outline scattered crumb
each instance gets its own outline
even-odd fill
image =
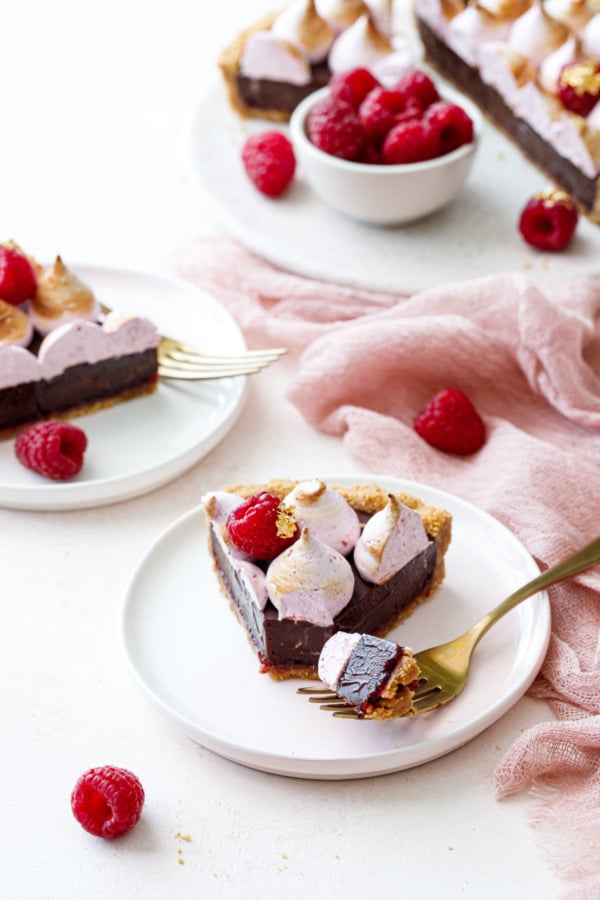
[[[288,857],[287,853],[282,853],[282,858],[287,860],[288,858]]]
[[[177,860],[177,861],[179,865],[183,865],[185,864],[185,860],[181,857],[180,856]]]
[[[339,860],[340,858],[340,856],[337,852],[335,855],[335,858]]]
[[[177,831],[175,834],[175,838],[188,842],[192,841],[191,840],[191,836],[188,834],[182,834],[181,832]]]

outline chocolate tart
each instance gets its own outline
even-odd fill
[[[331,689],[358,717],[381,720],[414,715],[413,697],[420,671],[410,648],[403,647],[394,642],[371,635],[363,634],[353,649],[335,686]]]
[[[158,382],[156,349],[149,349],[143,352],[102,360],[93,364],[80,364],[68,368],[61,374],[49,380],[42,379],[0,389],[0,439],[7,439],[36,421],[51,418],[67,419],[89,413],[154,392]]]
[[[327,85],[331,76],[331,72],[326,62],[311,66],[311,79],[306,85],[296,85],[280,81],[250,78],[241,74],[239,65],[244,46],[249,36],[257,32],[268,30],[276,19],[278,12],[274,11],[240,32],[228,46],[221,52],[218,63],[224,79],[230,104],[239,115],[245,118],[256,118],[283,122],[288,121],[293,110],[304,98],[314,91]]]
[[[432,67],[478,104],[481,110],[520,150],[531,162],[557,186],[569,194],[591,221],[600,224],[600,176],[590,177],[563,155],[525,120],[514,113],[494,86],[483,81],[477,68],[470,65],[445,43],[427,21],[419,15],[420,0],[416,0],[415,7],[417,29],[423,45],[426,59]]]
[[[369,584],[357,572],[350,554],[347,558],[353,570],[355,582],[352,598],[334,619],[333,625],[323,626],[304,620],[287,618],[279,619],[277,611],[269,600],[261,611],[250,595],[232,557],[226,553],[216,533],[215,526],[207,510],[209,548],[221,591],[228,599],[259,658],[261,672],[267,673],[276,680],[292,678],[316,679],[319,656],[326,641],[338,631],[383,636],[433,593],[445,577],[445,555],[451,539],[451,515],[444,510],[433,507],[410,495],[398,493],[399,502],[419,512],[430,541],[425,550],[413,559],[388,581],[380,585]],[[347,486],[332,485],[350,504],[363,522],[386,505],[389,493],[375,484]],[[245,498],[264,490],[284,498],[298,482],[289,480],[273,480],[265,484],[235,485],[223,489]],[[254,561],[259,566],[266,569],[266,564]]]

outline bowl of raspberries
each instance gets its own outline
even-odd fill
[[[482,123],[477,107],[449,87],[440,92],[431,77],[420,69],[410,70],[394,86],[383,86],[367,69],[359,68],[333,76],[328,86],[311,94],[295,109],[290,122],[290,135],[301,172],[307,183],[322,200],[340,212],[367,223],[390,225],[407,223],[431,214],[450,203],[460,191],[471,169],[480,139]]]

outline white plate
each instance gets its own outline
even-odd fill
[[[475,652],[470,679],[463,693],[453,703],[425,717],[387,722],[340,722],[296,694],[297,681],[277,682],[258,672],[258,659],[250,648],[245,632],[218,589],[207,547],[203,510],[197,509],[177,521],[159,537],[139,564],[128,589],[122,619],[124,644],[135,678],[147,696],[191,738],[228,759],[264,771],[290,776],[327,779],[367,777],[409,768],[445,754],[469,741],[506,712],[528,688],[543,661],[549,639],[550,615],[547,594],[539,594],[511,612],[492,629]],[[442,587],[391,635],[416,650],[456,637],[516,588],[540,572],[520,542],[493,517],[454,496],[420,484],[389,477],[363,476],[324,478],[331,483],[345,484],[377,481],[389,490],[405,490],[450,511],[454,517],[452,542],[447,559],[447,577]]]
[[[432,216],[412,224],[394,227],[371,226],[353,221],[323,204],[303,181],[300,170],[289,192],[274,200],[262,196],[248,181],[240,162],[240,151],[245,138],[251,133],[273,127],[270,123],[240,119],[231,111],[221,85],[216,83],[198,106],[191,130],[191,155],[193,172],[216,221],[236,240],[273,263],[294,272],[347,285],[404,294],[446,283],[509,271],[522,271],[538,279],[597,274],[600,249],[600,228],[581,218],[574,241],[567,250],[554,254],[538,252],[523,242],[516,226],[525,201],[550,184],[490,123],[484,123],[481,146],[464,190],[454,203]]]
[[[0,506],[30,510],[64,510],[97,506],[131,498],[154,489],[178,476],[209,452],[231,428],[241,408],[246,389],[246,377],[205,382],[180,382],[160,380],[156,393],[72,420],[84,429],[89,439],[83,469],[75,479],[67,482],[52,482],[27,470],[15,460],[12,440],[0,442]],[[214,298],[187,283],[160,276],[108,268],[82,266],[73,268],[81,278],[91,286],[99,300],[114,309],[141,313],[153,320],[161,332],[176,337],[182,335],[190,342],[214,352],[244,350],[244,338],[232,317]]]

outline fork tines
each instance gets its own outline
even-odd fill
[[[302,687],[297,689],[297,693],[308,697],[308,701],[312,703],[319,703],[319,709],[333,713],[333,717],[351,719],[358,719],[359,717],[354,707],[347,704],[328,688],[322,688]]]

